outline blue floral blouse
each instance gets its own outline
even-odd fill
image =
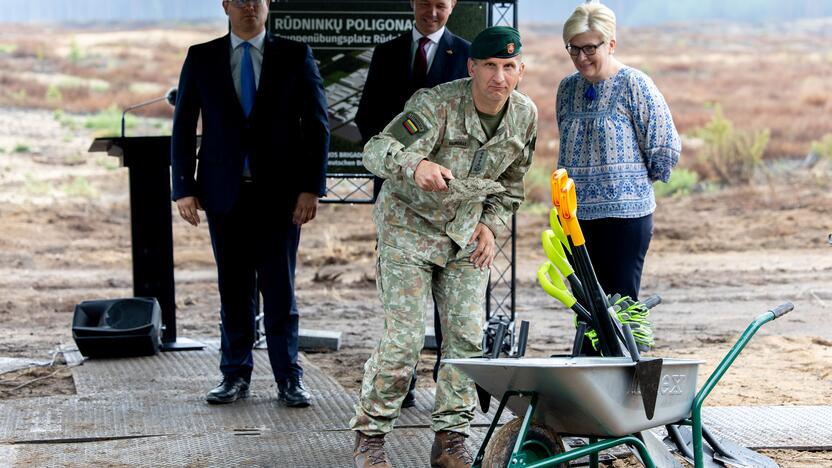
[[[560,154],[558,166],[566,169],[576,185],[578,202],[578,218],[587,220],[610,217],[621,218],[635,218],[645,216],[653,212],[656,206],[652,182],[658,180],[667,182],[681,152],[681,141],[664,98],[653,82],[645,73],[630,67],[623,67],[613,76],[594,85],[576,72],[562,80],[557,91],[556,115],[560,134]]]

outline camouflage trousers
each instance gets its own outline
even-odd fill
[[[407,392],[413,369],[417,362],[424,342],[426,304],[432,290],[438,308],[443,333],[442,354],[443,359],[481,356],[482,325],[489,272],[477,269],[470,261],[468,252],[463,252],[448,261],[444,267],[437,266],[418,255],[381,243],[377,268],[377,284],[385,315],[384,332],[375,350],[365,365],[360,397],[355,407],[355,415],[350,423],[352,429],[370,435],[389,433],[400,413],[401,404]],[[432,429],[459,432],[468,435],[477,399],[473,381],[453,366],[441,364],[438,374],[434,408],[432,414]]]

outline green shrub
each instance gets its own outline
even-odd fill
[[[97,196],[97,192],[91,185],[87,179],[83,177],[74,177],[70,182],[63,186],[63,190],[67,195],[88,198],[92,198]]]
[[[70,49],[67,55],[67,59],[74,64],[76,64],[82,60],[84,56],[83,52],[74,38],[71,39],[70,45]]]
[[[35,179],[31,173],[26,173],[24,176],[25,183],[24,186],[26,191],[31,194],[36,195],[49,195],[52,191],[52,187],[50,183],[42,180]]]
[[[826,135],[819,140],[812,143],[811,148],[811,152],[817,155],[818,159],[823,160],[832,160],[832,133]]]
[[[551,204],[544,203],[535,201],[527,201],[520,205],[519,211],[523,213],[528,214],[535,217],[544,216],[548,214],[551,208]]]
[[[95,164],[109,171],[111,171],[120,168],[120,162],[118,158],[110,156],[102,156],[95,159]]]
[[[51,84],[47,89],[45,97],[48,102],[53,103],[60,103],[63,98],[62,94],[58,86]]]
[[[750,182],[753,176],[755,168],[761,164],[762,158],[770,138],[769,129],[753,132],[736,131],[732,122],[724,116],[721,106],[716,104],[713,118],[704,126],[694,131],[694,135],[702,140],[704,144],[699,156],[700,160],[716,180],[724,185],[741,184],[746,184]]]
[[[122,110],[113,105],[104,110],[93,114],[87,115],[83,120],[83,126],[93,131],[94,136],[99,137],[108,137],[119,136],[121,133],[121,126]],[[137,136],[133,133],[147,134],[150,130],[163,135],[168,134],[172,131],[172,119],[163,119],[143,117],[127,113],[125,126],[131,136]]]
[[[108,82],[98,79],[90,80],[88,86],[90,91],[96,93],[102,93],[107,91],[110,89],[110,85]]]
[[[13,151],[16,153],[28,153],[32,150],[31,149],[28,145],[21,143],[17,143],[19,144],[16,144]]]
[[[540,196],[543,194],[548,194],[550,190],[550,179],[552,170],[552,166],[548,161],[539,163],[534,161],[524,177],[525,192],[528,200],[540,202],[546,200],[549,196]]]
[[[65,164],[76,166],[74,165],[81,165],[86,163],[88,159],[88,155],[81,153],[76,153],[71,155],[70,155],[65,158],[64,159]]]
[[[53,113],[53,117],[62,127],[67,128],[73,131],[77,130],[79,125],[77,119],[71,115],[67,114],[61,109],[56,109]]]
[[[667,183],[653,183],[654,191],[657,197],[682,196],[690,194],[696,187],[699,181],[699,175],[694,171],[686,169],[676,169],[672,171],[670,179]]]
[[[23,103],[27,100],[28,96],[28,93],[25,88],[18,89],[20,90],[10,92],[10,94],[9,94],[12,99],[18,103]]]
[[[121,133],[121,123],[122,111],[117,106],[113,105],[104,110],[88,116],[85,120],[84,127],[93,130],[96,137],[108,137],[119,136]],[[128,114],[126,117],[126,128],[130,129],[136,127],[136,117]]]

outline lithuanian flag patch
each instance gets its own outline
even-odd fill
[[[413,111],[409,111],[399,116],[396,120],[392,122],[389,131],[392,137],[405,146],[409,146],[423,137],[430,130],[431,126],[426,123],[424,117]]]
[[[424,126],[419,118],[415,114],[411,113],[407,113],[404,117],[402,121],[402,125],[405,131],[410,135],[414,135],[423,131]]]

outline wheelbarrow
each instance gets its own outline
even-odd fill
[[[649,442],[641,435],[650,429],[665,426],[681,451],[693,459],[695,468],[713,466],[714,462],[704,456],[703,435],[708,442],[714,459],[731,462],[732,453],[720,448],[720,443],[703,429],[701,412],[704,401],[749,341],[761,326],[791,311],[794,305],[787,302],[760,315],[751,323],[698,391],[696,385],[698,366],[704,361],[664,358],[653,418],[648,418],[636,379],[635,362],[625,357],[496,358],[449,359],[444,362],[458,367],[485,390],[501,402],[475,458],[473,467],[527,468],[566,467],[570,461],[589,456],[589,467],[598,467],[598,453],[625,444],[637,452],[646,467],[656,467],[655,450],[648,450]],[[561,436],[587,437],[590,441],[583,447],[565,450]],[[692,450],[680,444],[678,427],[691,427]],[[507,406],[519,417],[497,429],[498,423]]]

